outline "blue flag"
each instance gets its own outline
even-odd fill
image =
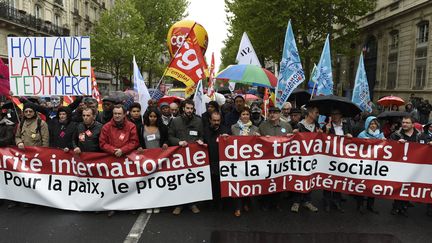
[[[352,102],[356,104],[360,107],[362,111],[371,112],[372,112],[372,103],[370,99],[370,93],[369,89],[368,82],[364,65],[363,54],[361,53],[358,66],[356,75],[355,82],[352,99]]]
[[[329,35],[327,35],[327,36],[323,50],[315,73],[312,78],[312,80],[316,80],[317,84],[316,96],[317,95],[329,95],[333,94],[333,85],[332,72],[332,68],[329,39]]]
[[[296,46],[295,40],[290,21],[289,21],[285,38],[285,40],[282,59],[280,63],[280,70],[278,78],[278,83],[276,89],[276,107],[282,108],[284,102],[285,102],[296,87],[305,80],[304,71],[303,71],[298,50]]]
[[[314,68],[313,68],[310,76],[310,80],[308,82],[308,92],[314,96],[316,96],[316,80],[313,79],[315,75],[317,66],[315,65],[317,64],[314,64]]]

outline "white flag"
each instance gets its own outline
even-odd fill
[[[133,74],[134,90],[138,92],[139,98],[139,102],[141,106],[141,115],[143,115],[147,109],[148,105],[148,101],[152,98],[151,97],[145,83],[141,73],[137,65],[135,58],[135,56],[133,56]]]
[[[252,64],[261,67],[261,65],[259,61],[252,45],[246,33],[247,32],[244,32],[242,37],[237,55],[236,60],[238,64]]]
[[[244,32],[242,37],[237,55],[236,60],[238,64],[252,64],[261,67],[261,65],[256,54],[254,49],[246,33],[247,32]],[[231,92],[233,92],[235,88],[235,83],[233,82],[229,82],[229,88]]]
[[[206,108],[205,104],[203,87],[202,82],[202,80],[200,80],[197,85],[196,88],[194,97],[194,101],[196,113],[196,115],[201,116],[202,116],[202,114],[206,112]]]

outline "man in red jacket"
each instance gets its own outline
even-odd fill
[[[124,106],[120,105],[115,105],[113,111],[113,118],[107,123],[103,126],[100,135],[99,140],[100,148],[104,151],[110,154],[114,154],[116,157],[120,157],[131,152],[138,147],[139,143],[137,132],[135,124],[126,119],[126,110]],[[108,217],[114,216],[115,211],[108,212]]]
[[[113,118],[107,123],[103,127],[99,138],[100,148],[104,151],[108,153],[113,154],[117,157],[120,157],[131,152],[138,147],[139,143],[138,137],[136,129],[135,124],[131,122],[126,119],[126,112],[125,108],[121,105],[115,105],[113,111]]]

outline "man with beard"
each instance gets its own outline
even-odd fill
[[[168,133],[168,141],[171,146],[178,146],[187,147],[188,143],[192,143],[197,142],[200,146],[204,144],[202,140],[203,133],[202,122],[200,118],[194,114],[194,101],[189,99],[184,101],[183,115],[175,118],[171,121]],[[198,207],[194,204],[188,204],[189,207],[193,213],[199,213],[200,211]],[[183,209],[183,204],[175,208],[173,212],[174,215],[179,215]]]
[[[402,118],[402,127],[398,130],[394,132],[390,135],[390,139],[393,140],[398,141],[402,143],[409,142],[418,142],[419,140],[420,135],[418,131],[414,128],[414,120],[415,119],[410,116],[406,116]],[[391,212],[394,215],[400,214],[399,215],[407,216],[407,209],[410,205],[409,201],[394,200],[393,205]]]
[[[102,127],[102,124],[96,121],[96,111],[91,108],[87,107],[83,109],[82,116],[83,122],[78,124],[75,132],[73,136],[72,143],[74,150],[74,154],[79,154],[82,152],[100,152],[99,142],[99,138]]]
[[[229,133],[228,129],[221,124],[221,114],[217,111],[213,111],[210,116],[209,123],[208,127],[204,127],[203,135],[204,141],[208,146],[212,184],[213,195],[215,206],[219,208],[221,206],[220,201],[220,187],[219,164],[219,151],[218,136],[227,136]]]
[[[165,126],[169,126],[170,123],[172,119],[170,107],[168,103],[166,102],[164,102],[160,104],[159,108],[161,113],[162,121]]]

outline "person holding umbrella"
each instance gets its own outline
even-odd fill
[[[324,128],[325,128],[325,133],[340,136],[344,136],[349,138],[353,138],[351,128],[348,123],[342,121],[343,113],[338,109],[332,109],[330,113],[330,119]],[[341,205],[342,200],[342,196],[340,192],[334,192],[326,190],[323,190],[324,201],[325,211],[329,213],[332,203],[338,211],[343,213],[344,211]]]

